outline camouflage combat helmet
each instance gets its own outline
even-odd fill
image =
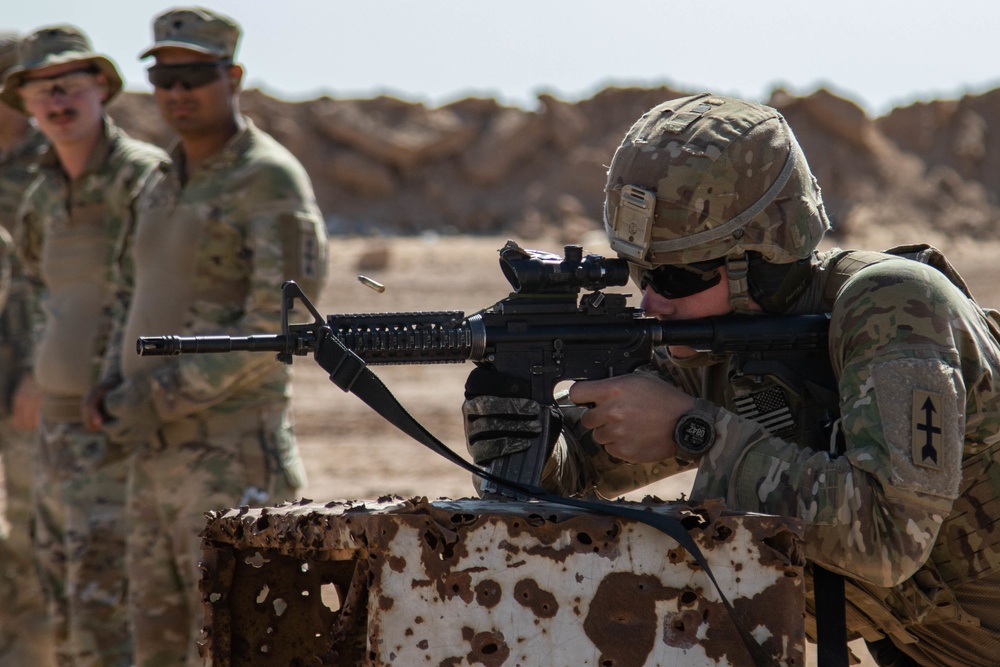
[[[731,303],[738,312],[747,311],[750,295],[759,300],[780,291],[782,305],[790,301],[791,280],[802,284],[814,251],[829,226],[818,185],[789,126],[780,113],[771,107],[732,98],[704,94],[665,102],[648,111],[633,125],[615,154],[608,173],[605,206],[605,226],[612,248],[633,266],[633,278],[643,269],[666,265],[686,265],[723,258],[729,273]],[[752,264],[782,266],[778,280],[767,278],[768,294],[750,293],[747,271],[753,272]],[[788,271],[793,266],[804,267],[798,271]]]

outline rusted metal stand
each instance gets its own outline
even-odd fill
[[[266,509],[237,509],[211,514],[204,535],[205,650],[215,667],[353,665],[379,666],[577,666],[612,667],[726,665],[752,665],[733,623],[705,573],[675,540],[644,524],[614,517],[593,515],[546,503],[471,499],[433,501],[392,497],[375,501],[299,502]],[[724,511],[712,504],[665,503],[649,498],[641,506],[679,518],[697,542],[741,622],[780,665],[805,665],[802,525],[786,518]]]

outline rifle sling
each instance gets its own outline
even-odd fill
[[[849,654],[846,621],[846,608],[845,583],[843,575],[834,572],[812,563],[816,624],[817,667],[847,667],[849,663]]]
[[[415,440],[468,472],[516,492],[542,501],[584,510],[588,512],[613,515],[647,524],[669,536],[689,552],[710,579],[755,665],[759,667],[778,667],[777,661],[767,653],[740,621],[734,609],[715,578],[703,553],[681,522],[672,517],[612,503],[557,496],[536,487],[504,480],[466,461],[429,432],[404,408],[376,374],[370,370],[362,359],[332,335],[321,335],[316,347],[315,358],[318,364],[330,374],[331,381],[344,391],[353,393],[382,417]]]

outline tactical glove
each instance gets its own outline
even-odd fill
[[[548,455],[561,430],[562,420],[558,410],[528,397],[530,389],[526,382],[517,377],[505,374],[484,366],[479,366],[470,373],[465,388],[465,401],[463,405],[464,425],[469,452],[477,465],[483,466],[494,459],[526,450],[541,437],[543,420],[548,420],[551,426],[549,442],[545,443]]]
[[[160,420],[153,403],[149,377],[140,376],[123,382],[104,395],[103,408],[108,418],[104,424],[104,431],[110,440],[117,443],[134,447],[148,443],[153,437],[160,425]]]

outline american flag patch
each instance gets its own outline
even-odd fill
[[[740,416],[757,422],[771,434],[775,435],[787,429],[793,428],[795,424],[783,390],[776,386],[757,392],[743,395],[735,398],[734,403],[737,412]]]

